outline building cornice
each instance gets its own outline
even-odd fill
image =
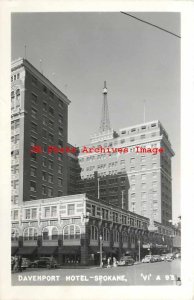
[[[30,62],[25,59],[21,58],[18,59],[12,62],[11,66],[11,70],[12,72],[22,67],[23,67],[27,70],[33,75],[41,82],[45,85],[50,87],[50,88],[54,93],[58,97],[66,104],[68,105],[72,102],[67,98],[67,96],[60,91],[53,83],[37,70]]]

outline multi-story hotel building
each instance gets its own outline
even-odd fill
[[[103,259],[113,256],[118,259],[124,254],[128,253],[138,260],[139,251],[141,258],[150,253],[160,253],[164,251],[168,252],[172,247],[172,236],[173,230],[172,226],[168,227],[156,222],[157,230],[153,232],[148,231],[149,223],[149,219],[132,212],[125,210],[95,198],[90,198],[83,194],[72,195],[38,200],[25,201],[23,205],[17,205],[12,208],[12,255],[21,255],[32,259],[37,257],[54,255],[60,264],[80,264],[84,265],[91,264],[99,264],[100,258],[100,250],[103,255]],[[102,251],[100,248],[100,243],[102,243]]]
[[[67,153],[52,154],[48,154],[47,148],[51,145],[59,147],[65,147],[67,143],[68,113],[68,106],[70,102],[68,98],[58,89],[42,74],[25,59],[19,59],[12,62],[11,77],[11,150],[12,186],[12,204],[20,204],[24,201],[29,201],[29,200],[67,195]],[[42,153],[31,153],[31,147],[38,144],[42,149]]]
[[[99,148],[97,152],[88,153],[81,151],[86,148],[80,147],[79,160],[81,171],[81,179],[78,185],[78,192],[86,192],[90,195],[99,197],[103,200],[120,206],[141,215],[162,223],[168,226],[168,221],[172,219],[172,196],[171,183],[172,179],[171,174],[171,159],[174,154],[167,133],[162,125],[158,120],[144,123],[126,128],[120,129],[118,134],[111,128],[108,116],[107,90],[106,85],[103,90],[104,100],[103,104],[104,108],[99,132],[91,137],[91,143],[85,147],[90,148]],[[98,147],[108,148],[127,148],[129,152],[121,153],[117,152],[113,153],[106,153]],[[146,153],[138,147],[147,148],[162,148],[164,153]]]

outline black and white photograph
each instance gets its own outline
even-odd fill
[[[13,285],[181,285],[181,219],[179,183],[180,167],[180,30],[181,22],[179,13],[91,12],[53,13],[13,13],[11,17],[11,47],[12,51],[11,78],[11,185],[12,189],[11,246],[11,268]]]
[[[194,259],[192,242],[193,232],[192,217],[193,203],[191,159],[194,150],[192,142],[192,78],[186,76],[194,64],[190,58],[194,44],[190,40],[188,27],[191,23],[192,9],[172,5],[170,8],[151,5],[145,9],[139,5],[94,7],[86,5],[81,9],[73,4],[66,8],[62,0],[60,5],[46,5],[45,1],[27,6],[14,1],[2,9],[0,35],[2,48],[5,54],[1,67],[5,72],[1,105],[1,129],[3,134],[0,147],[2,151],[1,160],[1,216],[0,221],[2,248],[0,279],[2,283],[2,299],[8,300],[71,299],[107,299],[168,299],[191,299],[193,278],[192,273]]]

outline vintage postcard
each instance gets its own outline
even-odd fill
[[[6,108],[8,129],[7,133],[9,157],[3,163],[7,165],[7,173],[10,183],[7,211],[10,215],[7,235],[10,242],[5,243],[7,252],[3,252],[8,262],[9,293],[3,292],[3,299],[23,299],[24,294],[29,299],[39,299],[41,290],[45,291],[41,299],[109,299],[164,299],[191,299],[192,277],[186,270],[184,259],[184,245],[188,245],[182,229],[189,230],[184,223],[187,213],[183,208],[187,200],[181,195],[182,174],[181,149],[184,138],[184,107],[190,104],[181,102],[181,83],[184,88],[181,66],[182,33],[186,16],[182,8],[158,9],[153,6],[148,9],[136,9],[131,6],[112,9],[64,9],[49,5],[49,9],[38,9],[37,5],[25,10],[15,2],[15,6],[5,10],[10,17],[7,27],[10,34],[10,57],[7,88],[11,99]],[[122,292],[131,291],[131,295],[121,297]],[[152,294],[139,293],[139,288]],[[164,296],[156,291],[167,291]],[[191,250],[188,254],[193,265]],[[103,295],[107,289],[107,298]],[[59,291],[57,296],[55,288]]]

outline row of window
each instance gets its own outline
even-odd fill
[[[20,73],[16,73],[18,74],[13,74],[15,75],[11,76],[11,82],[15,81],[19,79],[20,79]]]
[[[46,103],[48,102],[43,102],[42,106],[43,110],[43,112],[49,113],[49,116],[54,117],[55,113],[54,108],[51,106]],[[36,106],[38,102],[38,96],[36,94],[32,93],[31,96],[31,101],[32,105],[35,105]],[[63,121],[63,117],[60,113],[58,116],[59,118],[58,120],[61,124]],[[59,109],[61,109],[63,104],[62,100],[61,102],[59,102],[60,104]],[[33,107],[34,110],[37,110],[35,109],[37,108]],[[62,106],[61,104],[62,102]]]
[[[46,218],[53,217],[57,217],[57,206],[55,205],[51,206],[47,206],[43,208],[43,216]],[[36,208],[28,208],[24,209],[24,218],[27,219],[36,219],[37,217],[38,209]],[[67,204],[67,215],[69,215],[70,216],[75,214],[75,204]],[[19,214],[19,210],[15,210],[12,212],[13,220],[18,220]]]

